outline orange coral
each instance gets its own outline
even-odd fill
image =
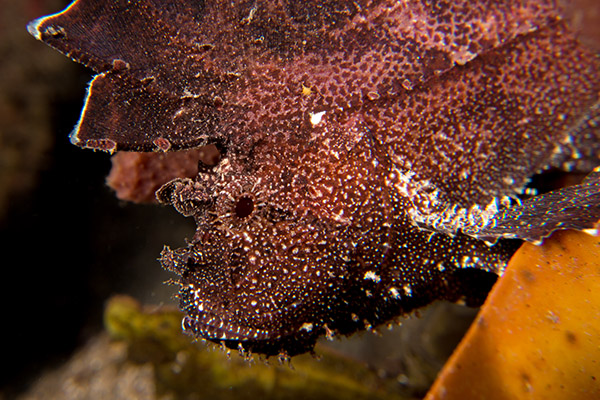
[[[505,273],[493,289],[475,322],[443,370],[426,398],[430,400],[439,399],[514,399],[518,398],[587,399],[600,398],[600,239],[578,232],[562,231],[556,233],[540,247],[525,243],[513,257]]]

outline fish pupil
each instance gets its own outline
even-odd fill
[[[251,198],[247,196],[242,196],[237,202],[235,208],[235,213],[237,217],[241,218],[245,218],[249,216],[253,212],[254,208],[254,203]]]

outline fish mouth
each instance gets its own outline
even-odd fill
[[[267,357],[274,356],[283,356],[286,358],[309,352],[313,350],[318,338],[323,334],[320,329],[312,332],[300,331],[293,335],[283,335],[276,338],[269,337],[268,333],[264,331],[260,332],[255,331],[247,337],[240,336],[237,332],[237,329],[233,332],[227,329],[215,327],[204,326],[205,331],[211,331],[216,334],[218,338],[210,335],[204,336],[195,332],[198,326],[195,321],[188,316],[184,316],[182,323],[184,332],[194,331],[193,335],[214,343],[219,344],[229,349],[239,351],[241,356],[252,354],[261,354]],[[264,339],[260,338],[263,335]]]
[[[190,309],[188,300],[188,307],[184,308],[187,312],[182,321],[182,328],[185,333],[219,344],[223,344],[228,348],[245,352],[261,353],[268,356],[284,354],[288,356],[304,353],[312,349],[323,330],[321,326],[298,319],[299,323],[294,322],[287,326],[274,325],[270,327],[257,327],[237,322],[237,318],[232,318],[229,312],[222,312],[218,309],[214,310],[207,303],[196,297],[193,301],[193,309]],[[292,320],[289,318],[283,318],[287,312],[298,308],[301,304],[293,303],[280,309],[259,315],[262,320],[271,321]]]
[[[186,315],[182,321],[182,327],[185,332],[192,332],[196,335],[208,340],[215,341],[249,341],[276,340],[280,338],[282,334],[273,334],[272,330],[254,328],[252,327],[239,325],[231,322],[227,322],[214,314],[206,313],[199,313],[195,315]]]
[[[318,338],[322,333],[322,329],[305,329],[306,323],[294,333],[286,334],[281,332],[276,334],[266,329],[260,329],[228,323],[217,317],[205,313],[197,316],[185,315],[182,320],[182,328],[184,332],[217,344],[221,344],[227,348],[240,351],[240,354],[258,353],[267,356],[282,356],[289,357],[308,352],[313,349]]]

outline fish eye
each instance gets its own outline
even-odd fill
[[[241,196],[238,200],[235,206],[235,215],[239,218],[245,218],[251,215],[254,209],[254,203],[253,199],[247,196]]]

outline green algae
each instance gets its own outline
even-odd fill
[[[106,329],[113,340],[127,343],[127,360],[136,364],[149,364],[153,368],[157,394],[162,397],[188,399],[216,398],[221,399],[292,399],[296,398],[329,399],[404,399],[398,392],[398,385],[396,381],[378,377],[374,371],[369,370],[362,364],[334,353],[322,347],[317,347],[318,359],[309,355],[294,357],[290,364],[280,365],[277,359],[264,359],[241,357],[235,352],[229,355],[218,346],[208,343],[195,342],[181,331],[181,313],[173,308],[161,307],[143,307],[131,297],[115,296],[107,304],[104,320]]]

